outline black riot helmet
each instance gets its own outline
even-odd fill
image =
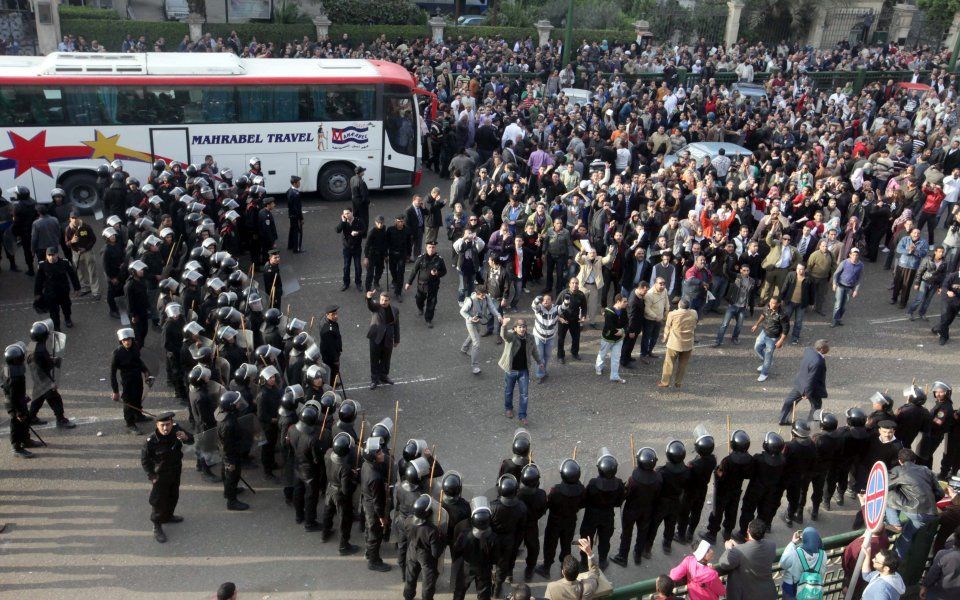
[[[230,412],[236,410],[241,399],[239,392],[233,391],[227,391],[220,396],[219,405],[220,410],[224,412]]]
[[[385,445],[389,443],[392,435],[392,431],[393,423],[392,419],[388,417],[374,425],[371,431],[370,435],[374,437],[379,437],[384,440]]]
[[[885,409],[890,409],[893,405],[893,400],[891,396],[887,393],[878,391],[874,393],[870,400],[872,404],[881,406]]]
[[[822,431],[831,432],[836,430],[838,426],[838,420],[836,416],[828,412],[821,412],[819,422],[820,420],[820,427]]]
[[[798,438],[809,438],[811,434],[811,429],[809,423],[804,419],[797,419],[793,425],[791,431],[792,435]]]
[[[355,402],[351,400],[346,400],[340,406],[338,412],[338,421],[345,423],[353,423],[357,416],[357,406]]]
[[[530,463],[523,468],[521,472],[520,480],[523,485],[530,488],[535,488],[539,487],[541,476],[539,468],[536,464]]]
[[[20,365],[24,363],[25,357],[25,353],[23,347],[19,344],[13,344],[6,347],[4,353],[4,360],[7,365]]]
[[[299,352],[304,352],[312,342],[312,340],[309,334],[305,332],[301,332],[295,336],[292,343],[292,347]]]
[[[749,449],[751,441],[749,436],[745,431],[737,429],[730,437],[730,445],[731,451],[738,452],[747,452]]]
[[[352,438],[347,432],[339,432],[334,438],[332,442],[332,449],[334,454],[340,457],[344,457],[349,454],[352,443]]]
[[[670,463],[677,464],[682,463],[686,456],[686,449],[683,443],[677,439],[669,443],[666,450],[667,459]]]
[[[476,530],[484,531],[490,528],[492,517],[490,510],[487,508],[474,510],[470,518],[471,524]]]
[[[211,374],[210,370],[202,365],[198,364],[192,368],[188,375],[188,380],[190,384],[198,387],[208,382]]]
[[[618,462],[616,458],[609,454],[607,454],[600,457],[597,463],[597,467],[599,475],[604,478],[609,479],[613,478],[616,474],[618,469]]]
[[[194,348],[191,353],[193,359],[199,363],[208,364],[214,359],[214,352],[212,348],[208,346],[200,346]]]
[[[425,521],[431,518],[433,512],[432,508],[433,506],[431,497],[427,494],[422,494],[413,502],[413,514],[415,518]]]
[[[41,321],[32,324],[29,334],[30,339],[36,342],[43,342],[49,337],[49,328],[47,324]]]
[[[777,432],[769,432],[765,435],[762,447],[765,453],[772,455],[777,455],[781,454],[785,446],[784,440]]]
[[[650,471],[654,470],[658,461],[658,457],[656,452],[653,448],[645,447],[639,450],[637,454],[637,463],[639,468],[643,470]]]
[[[325,392],[321,397],[319,401],[324,414],[331,415],[333,410],[336,406],[337,397],[334,393],[330,392]]]
[[[319,414],[315,406],[305,406],[301,412],[299,418],[301,422],[308,426],[314,426],[318,423]],[[296,405],[296,401],[293,395],[284,394],[282,401],[281,400],[282,406],[286,407],[284,403],[290,402],[292,406],[290,410],[295,409]]]
[[[411,463],[406,466],[403,476],[405,482],[412,484],[419,484],[420,476],[416,466]]]
[[[161,159],[156,159],[153,164],[153,168],[158,171],[162,171],[166,169],[166,163]]]
[[[560,472],[561,478],[564,483],[571,484],[578,483],[581,476],[581,469],[576,460],[570,458],[563,461],[560,467]]]
[[[909,402],[917,406],[922,406],[927,401],[927,395],[922,388],[915,385],[911,385],[904,388],[903,394]]]
[[[515,435],[512,445],[512,453],[518,456],[527,457],[529,453],[531,445],[529,435]]]
[[[275,326],[279,325],[281,318],[282,314],[280,310],[276,308],[271,308],[264,312],[264,322],[269,325]]]
[[[852,407],[846,411],[846,421],[848,426],[855,427],[861,427],[866,425],[867,417],[863,410],[857,407]]]
[[[462,492],[462,479],[458,472],[449,472],[444,474],[441,483],[441,488],[445,496],[449,498],[458,498]]]
[[[697,454],[703,457],[709,456],[713,454],[715,449],[715,441],[713,437],[714,436],[707,435],[699,437],[695,442],[695,450]]]
[[[404,446],[402,452],[402,456],[405,461],[412,461],[421,455],[422,450],[416,440],[410,439]]]
[[[511,474],[505,474],[498,479],[497,492],[500,497],[510,499],[516,497],[519,486],[516,477]]]

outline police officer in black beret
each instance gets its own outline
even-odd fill
[[[174,422],[174,412],[163,412],[156,417],[156,429],[147,439],[141,451],[141,464],[152,485],[148,501],[152,507],[151,520],[154,525],[154,536],[157,542],[165,543],[167,538],[161,524],[182,522],[183,518],[174,514],[178,502],[184,444],[190,445],[194,444],[194,436]]]
[[[290,187],[287,192],[287,210],[290,223],[287,248],[296,254],[303,253],[303,226],[304,220],[302,208],[302,201],[300,197],[300,186],[301,178],[293,174],[290,179]]]

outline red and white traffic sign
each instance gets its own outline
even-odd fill
[[[876,531],[883,523],[886,508],[889,476],[886,466],[882,461],[877,461],[872,467],[868,477],[863,509],[865,524],[867,531]]]

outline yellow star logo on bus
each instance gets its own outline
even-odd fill
[[[102,158],[107,161],[111,161],[119,157],[149,162],[151,159],[150,155],[119,145],[119,140],[120,134],[109,136],[104,135],[100,130],[95,130],[95,139],[90,141],[82,141],[83,144],[93,149],[93,153],[91,158]]]

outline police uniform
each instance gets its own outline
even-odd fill
[[[264,292],[269,299],[267,308],[282,308],[283,286],[281,272],[281,265],[267,262],[263,268]],[[273,249],[268,252],[269,255],[279,254],[277,250]]]
[[[291,176],[291,186],[288,190],[286,195],[287,199],[287,210],[290,223],[287,248],[295,253],[301,253],[303,250],[303,224],[304,220],[299,188],[292,185],[301,181],[301,178],[297,176]]]
[[[163,435],[157,429],[147,438],[141,451],[141,465],[152,484],[149,501],[152,508],[151,519],[156,530],[162,533],[161,524],[169,522],[177,522],[183,519],[173,515],[179,499],[179,490],[182,468],[183,446],[194,444],[194,436],[181,428],[178,424],[174,424],[171,433]],[[165,412],[157,416],[157,422],[172,421],[174,417],[174,412]],[[165,534],[161,537],[165,541]]]

